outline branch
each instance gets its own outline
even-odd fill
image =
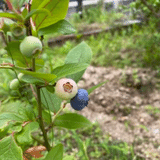
[[[5,37],[4,32],[0,32],[2,39],[5,44],[6,46],[7,44],[7,42]]]
[[[36,100],[38,100],[37,95],[34,89],[32,84],[30,84],[30,87],[34,96],[35,96]]]
[[[37,95],[38,109],[39,120],[39,124],[43,134],[44,142],[45,140],[45,145],[48,151],[51,149],[50,145],[48,141],[47,134],[45,130],[42,116],[42,112],[41,99],[40,93],[40,89],[36,84],[37,91]]]

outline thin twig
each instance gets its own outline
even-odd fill
[[[37,95],[34,89],[32,84],[30,84],[30,87],[34,96],[35,96],[36,100],[38,100]]]
[[[7,44],[7,42],[5,36],[3,32],[0,32],[1,34],[2,39],[5,44],[6,46]]]
[[[32,69],[34,72],[36,68],[35,67],[35,58],[33,56],[32,61]]]
[[[62,105],[61,107],[56,114],[55,114],[51,124],[45,129],[47,132],[54,126],[54,121],[59,114],[65,107],[67,103],[66,100]]]

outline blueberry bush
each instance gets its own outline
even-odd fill
[[[0,71],[1,75],[0,86],[0,102],[1,100],[0,109],[0,160],[20,160],[28,158],[25,151],[33,147],[38,147],[39,143],[47,150],[40,159],[49,160],[59,160],[63,159],[63,147],[62,143],[57,144],[48,140],[48,131],[54,131],[54,127],[61,127],[69,129],[76,129],[90,126],[91,122],[86,118],[76,113],[67,113],[61,114],[61,111],[65,108],[67,103],[70,103],[74,110],[81,110],[89,104],[89,94],[97,88],[107,82],[105,81],[87,90],[82,89],[78,89],[77,83],[80,80],[86,69],[90,64],[92,56],[92,52],[89,46],[84,41],[69,51],[66,57],[63,65],[56,67],[51,67],[51,69],[47,70],[44,65],[44,60],[41,58],[45,47],[43,41],[46,35],[55,33],[67,35],[75,32],[75,30],[69,22],[65,18],[68,8],[69,0],[18,0],[6,0],[9,10],[8,12],[0,12],[0,31],[2,39],[0,57]]]

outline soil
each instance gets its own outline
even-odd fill
[[[160,159],[160,98],[160,91],[157,85],[159,82],[157,78],[157,72],[150,69],[134,68],[117,69],[113,67],[106,68],[104,67],[95,67],[91,66],[87,68],[87,69],[81,80],[80,80],[78,84],[79,88],[89,89],[93,86],[106,80],[108,80],[108,82],[93,92],[89,95],[90,99],[88,106],[78,113],[83,115],[93,122],[98,121],[102,129],[103,133],[109,135],[114,140],[123,141],[128,143],[134,145],[134,150],[137,155],[146,159],[147,160],[156,160]]]

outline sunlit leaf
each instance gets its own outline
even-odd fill
[[[56,126],[62,127],[70,129],[75,129],[84,127],[88,127],[92,124],[91,123],[88,119],[81,115],[74,113],[65,113],[67,114],[60,115],[55,119],[54,124]]]
[[[44,8],[50,11],[51,12],[51,16],[44,14],[37,14],[33,16],[33,21],[35,22],[37,30],[40,30],[38,29],[43,28],[55,23],[59,21],[60,20],[64,19],[67,13],[68,8],[69,0],[45,0],[41,1],[37,0],[33,0],[31,10],[36,9],[40,9]]]
[[[19,147],[18,146],[15,141],[13,136],[11,134],[10,136],[3,138],[0,142],[0,159],[3,160],[23,160],[22,155],[22,149]]]
[[[44,35],[52,34],[56,33],[60,33],[64,35],[69,34],[75,33],[75,29],[73,27],[68,21],[64,20],[61,20],[56,23],[44,28],[41,28],[38,32],[38,34],[39,36]]]
[[[59,144],[57,145],[51,149],[44,160],[62,160],[63,156],[63,145],[61,144]]]

